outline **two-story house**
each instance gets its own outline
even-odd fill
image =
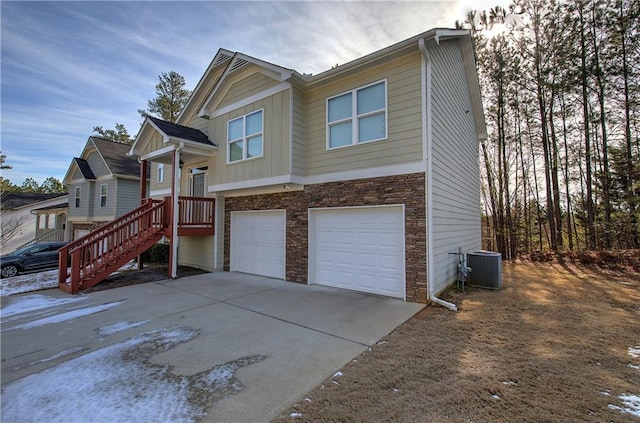
[[[170,277],[175,277],[177,263],[215,271],[238,271],[300,283],[326,285],[421,302],[435,302],[454,307],[437,297],[456,277],[457,248],[468,251],[481,248],[479,159],[479,141],[486,132],[471,36],[467,30],[434,29],[316,75],[303,74],[239,52],[219,49],[175,123],[147,117],[128,154],[141,161],[143,175],[150,166],[150,196],[138,212],[93,237],[85,246],[71,246],[74,275],[60,275],[61,288],[70,292],[97,283],[93,275],[103,275],[163,235],[171,241]],[[108,250],[110,257],[86,259],[98,250]],[[115,243],[105,238],[114,231],[123,233]],[[148,191],[143,178],[140,193]],[[81,175],[81,164],[73,174]]]
[[[80,156],[73,159],[63,180],[69,186],[67,223],[69,235],[68,239],[77,239],[87,234],[94,229],[127,213],[140,205],[140,165],[136,158],[127,156],[130,145],[94,136],[90,136]]]

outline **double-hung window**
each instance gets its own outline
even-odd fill
[[[227,141],[228,145],[227,162],[230,163],[263,156],[263,110],[259,110],[227,122]]]
[[[79,208],[80,207],[81,191],[81,187],[75,187],[75,200],[74,204],[75,208]]]
[[[107,204],[107,184],[101,184],[100,187],[100,207],[105,207]]]
[[[387,104],[386,79],[327,99],[327,148],[330,149],[385,139],[387,138]]]
[[[158,163],[157,168],[157,183],[163,183],[164,181],[164,164],[162,163]]]

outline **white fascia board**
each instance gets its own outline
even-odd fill
[[[260,68],[257,72],[263,73],[265,75],[278,81],[282,82],[290,78],[294,71],[274,65],[241,53],[236,53],[228,65],[227,68],[216,83],[212,91],[204,102],[197,114],[200,117],[204,117],[208,116],[207,111],[211,103],[221,89],[228,78],[239,70],[233,68],[233,64],[239,60],[244,60],[257,66]],[[250,74],[253,75],[255,71]],[[244,77],[250,76],[249,74]]]
[[[271,185],[288,184],[307,185],[361,179],[402,175],[425,172],[425,165],[423,161],[404,164],[352,170],[307,176],[303,176],[292,174],[283,175],[274,177],[262,178],[223,184],[212,185],[208,186],[208,192],[217,192],[262,187]]]
[[[237,102],[216,110],[210,115],[212,119],[237,109],[261,100],[291,88],[291,84],[287,82],[283,82],[273,87],[245,98]]]
[[[176,146],[173,144],[151,152],[141,156],[140,157],[141,160],[146,160],[153,161],[153,159],[163,156],[164,156],[170,153],[174,150],[175,150]]]
[[[184,107],[183,107],[176,120],[176,122],[180,122],[183,115],[190,106],[191,103],[196,96],[196,94],[201,88],[204,82],[213,71],[212,70],[223,64],[221,63],[214,65],[221,54],[224,54],[232,57],[236,53],[220,48],[213,58],[191,94]]]
[[[436,29],[433,37],[437,44],[439,44],[441,39],[461,38],[467,35],[470,35],[470,31],[466,29]]]
[[[209,155],[211,151],[217,151],[218,147],[214,145],[209,145],[197,142],[190,140],[177,137],[168,137],[168,142],[178,144],[184,144],[185,147],[189,147],[196,154],[200,154]],[[205,151],[199,153],[196,151]],[[183,150],[187,150],[183,148]]]
[[[72,169],[77,169],[78,167],[74,158],[71,162],[65,175],[63,179],[62,180],[63,183],[69,184],[74,182],[75,181],[67,178],[70,178],[73,174]]]
[[[145,119],[128,153],[127,152],[127,156],[131,156],[140,155],[141,150],[144,148],[144,145],[137,145],[142,142],[143,134],[145,130],[149,125],[151,123],[149,119],[145,118]]]
[[[398,175],[403,175],[417,173],[421,173],[425,171],[424,161],[415,162],[396,165],[384,166],[360,169],[306,176],[302,179],[304,184],[315,184],[350,180],[374,178],[375,177],[384,177]]]

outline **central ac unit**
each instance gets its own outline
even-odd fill
[[[502,286],[502,274],[501,253],[480,250],[467,253],[467,264],[471,269],[467,285],[476,287],[494,289],[500,289]]]

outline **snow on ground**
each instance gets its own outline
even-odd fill
[[[631,357],[635,358],[639,358],[640,356],[640,346],[636,346],[634,347],[629,347],[628,349],[628,353]]]
[[[7,296],[46,289],[57,288],[58,284],[58,269],[46,271],[35,273],[30,273],[16,276],[12,278],[3,278],[0,283],[0,296]],[[125,271],[137,269],[137,262],[132,260],[120,268],[115,274]]]
[[[640,417],[640,396],[632,394],[622,394],[617,397],[624,403],[624,407],[619,406],[611,404],[608,405],[610,409],[616,410],[625,413]]]
[[[0,296],[7,296],[46,289],[55,288],[58,286],[58,270],[54,268],[54,270],[19,275],[12,278],[3,278],[1,281]]]
[[[22,297],[18,300],[7,305],[0,311],[3,321],[7,321],[7,318],[21,314],[39,311],[43,311],[49,308],[63,305],[67,305],[81,301],[82,301],[86,298],[75,296],[76,297],[60,298],[54,298],[39,294],[34,294]]]
[[[234,376],[239,368],[264,360],[262,356],[246,357],[213,367],[209,370],[192,376],[173,375],[171,366],[150,363],[150,358],[159,353],[167,351],[198,336],[198,331],[181,327],[173,327],[154,330],[73,359],[6,385],[3,389],[1,400],[3,421],[30,421],[101,422],[130,421],[135,416],[135,421],[172,422],[194,422],[204,417],[207,408],[217,400],[240,391],[244,387]],[[92,399],[85,402],[81,398]]]
[[[9,329],[28,329],[53,323],[57,323],[65,321],[72,320],[76,318],[98,313],[119,305],[123,303],[123,301],[118,301],[85,308],[82,308],[62,313],[57,314],[44,318],[36,320],[16,326]]]
[[[114,324],[101,327],[96,330],[99,337],[103,337],[120,332],[133,328],[141,326],[149,322],[149,320],[138,322],[119,322]]]

